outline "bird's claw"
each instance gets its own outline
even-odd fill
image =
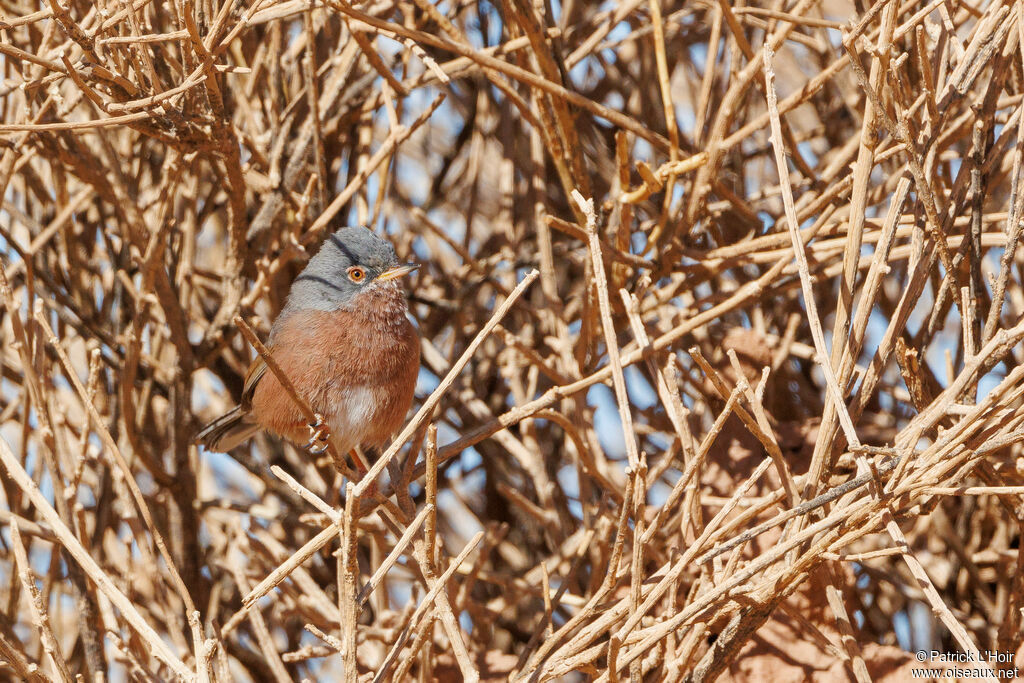
[[[310,432],[310,439],[305,445],[305,449],[312,454],[317,455],[324,453],[328,448],[329,444],[330,430],[326,424],[322,415],[314,413],[315,422],[308,425]]]

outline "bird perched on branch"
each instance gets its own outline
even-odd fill
[[[398,263],[393,246],[365,227],[346,227],[332,234],[291,285],[286,304],[272,325],[267,344],[276,363],[317,416],[312,425],[260,356],[253,361],[246,375],[240,405],[206,425],[195,438],[211,450],[227,452],[261,430],[273,432],[318,453],[326,450],[328,437],[343,454],[358,446],[381,448],[402,423],[412,401],[419,365],[419,341],[417,331],[408,319],[406,299],[398,280],[419,266]]]

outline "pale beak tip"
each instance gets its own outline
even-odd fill
[[[385,281],[400,278],[417,270],[420,268],[420,264],[416,263],[406,263],[389,269],[383,272],[378,279]]]

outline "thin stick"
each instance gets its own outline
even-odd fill
[[[362,606],[373,592],[380,584],[384,577],[397,562],[415,536],[423,522],[436,514],[436,507],[428,502],[407,527],[404,534],[400,537],[394,547],[360,591],[356,598],[357,605]]]
[[[339,563],[341,570],[339,580],[339,598],[342,620],[341,625],[342,639],[341,637],[343,670],[346,683],[356,683],[358,679],[356,652],[356,639],[358,608],[356,589],[359,571],[357,553],[357,540],[354,509],[358,499],[354,493],[355,483],[349,482],[346,487],[346,504],[342,524],[342,545]]]
[[[623,433],[629,465],[634,471],[640,466],[640,462],[630,408],[619,351],[619,346],[611,316],[607,279],[596,227],[596,217],[592,199],[586,199],[575,189],[572,197],[586,218],[586,229],[594,272],[594,276],[606,345]]]
[[[516,287],[494,313],[490,319],[478,333],[436,388],[424,402],[413,418],[404,428],[356,487],[355,493],[358,497],[372,484],[399,450],[413,435],[430,415],[462,370],[470,360],[478,348],[528,287],[539,275],[538,270],[532,270]]]
[[[29,605],[33,621],[39,627],[43,647],[61,681],[69,683],[75,679],[69,671],[58,642],[51,627],[49,616],[42,602],[42,598],[35,584],[35,580],[21,537],[17,524],[11,523],[9,527],[13,549],[20,579],[24,590],[29,599]]]
[[[22,467],[5,439],[0,438],[0,459],[9,476],[15,481],[49,525],[63,546],[104,594],[118,609],[150,648],[152,653],[184,680],[190,681],[195,678],[194,672],[172,653],[161,637],[138,612],[132,602],[118,589],[110,578],[93,559],[47,501],[31,477]]]
[[[787,226],[793,245],[793,251],[797,262],[804,302],[819,364],[824,374],[828,391],[837,408],[839,420],[849,445],[855,449],[860,443],[832,368],[817,308],[806,255],[800,236],[783,142],[774,85],[774,72],[772,64],[774,53],[767,43],[764,47],[764,69],[771,128],[771,136],[787,219]]]

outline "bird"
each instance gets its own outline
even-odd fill
[[[239,405],[202,427],[195,439],[209,450],[227,453],[262,430],[273,433],[318,454],[326,450],[329,438],[341,454],[357,448],[380,449],[401,425],[412,403],[420,362],[419,334],[410,320],[401,279],[420,267],[414,263],[399,263],[392,245],[366,227],[343,227],[332,234],[293,282],[284,306],[271,327],[266,346],[299,395],[304,397],[317,418],[312,425],[259,355],[248,368]]]

